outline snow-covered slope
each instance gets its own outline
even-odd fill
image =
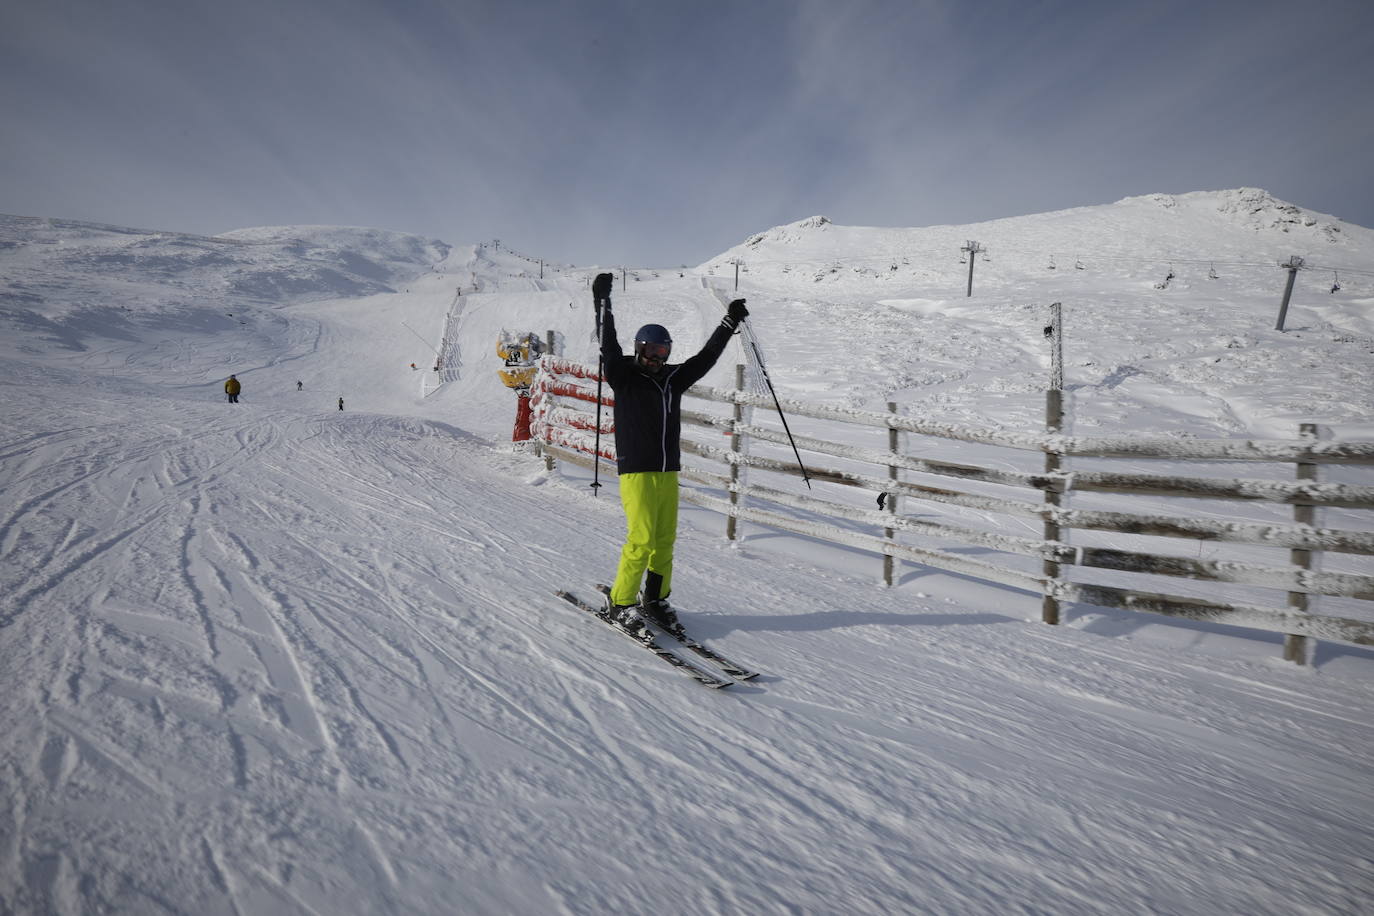
[[[766,673],[725,693],[708,693],[551,595],[557,585],[587,590],[612,570],[623,524],[612,481],[597,500],[576,468],[552,472],[506,443],[516,403],[496,377],[499,331],[554,331],[569,357],[593,357],[586,271],[558,270],[489,245],[450,246],[402,234],[322,227],[247,230],[216,239],[9,216],[0,220],[0,786],[0,912],[405,913],[1358,912],[1369,892],[1373,655],[1356,647],[1322,644],[1308,669],[1280,663],[1274,637],[1072,608],[1066,627],[1038,624],[1038,596],[908,565],[893,589],[878,588],[874,558],[757,529],[730,548],[714,516],[685,511],[675,595],[692,630]],[[1132,201],[967,227],[857,230],[818,222],[778,228],[696,270],[629,273],[615,303],[622,329],[661,320],[687,353],[709,334],[742,257],[741,286],[782,394],[868,405],[889,399],[931,415],[1035,428],[1045,367],[1041,330],[1047,302],[1066,302],[1074,421],[1081,432],[1136,429],[1185,435],[1290,435],[1296,421],[1320,420],[1336,435],[1368,435],[1374,341],[1374,243],[1368,230],[1266,204],[1247,191]],[[1334,295],[1304,270],[1285,335],[1271,330],[1285,274],[1272,264],[1294,253],[1351,269]],[[1157,291],[1158,269],[1104,255],[1205,252],[1221,279],[1208,280],[1202,256]],[[971,238],[990,247],[966,300],[957,248]],[[440,388],[432,365],[446,327],[453,357]],[[219,386],[231,371],[245,382],[242,404],[226,405]],[[863,251],[912,260],[875,275]],[[1112,244],[1075,251],[1065,241],[1108,231]],[[707,381],[727,384],[736,352]]]
[[[1033,428],[1041,416],[1047,357],[1040,333],[1050,301],[1063,301],[1071,421],[1082,434],[1137,432],[1205,436],[1251,435],[1289,437],[1302,420],[1328,424],[1338,435],[1371,436],[1374,413],[1371,354],[1374,349],[1374,231],[1275,200],[1263,190],[1243,190],[1129,198],[1115,204],[998,220],[975,225],[906,229],[844,227],[817,216],[756,235],[699,268],[716,282],[733,288],[736,267],[767,339],[791,357],[778,376],[795,391],[875,407],[893,399],[923,414],[965,422],[1000,421],[1017,428]],[[1295,255],[1305,258],[1282,334],[1274,330],[1288,272],[1278,266]],[[969,269],[961,250],[971,240],[983,246],[973,265],[973,298],[966,297]]]
[[[841,284],[851,273],[902,286],[912,277],[929,286],[944,284],[963,296],[968,270],[959,268],[960,249],[970,240],[979,242],[987,252],[977,289],[996,289],[1000,283],[1018,285],[1050,268],[1071,270],[1077,261],[1099,273],[1158,281],[1170,265],[1202,264],[1201,272],[1191,267],[1180,271],[1182,282],[1206,276],[1208,264],[1271,267],[1293,255],[1369,269],[1374,231],[1283,202],[1256,188],[1230,191],[1132,197],[1113,204],[1001,219],[973,225],[901,229],[839,226],[820,215],[755,235],[700,267],[707,270],[733,271],[732,261],[743,260],[755,278],[768,277],[772,284]]]

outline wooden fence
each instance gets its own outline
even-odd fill
[[[884,581],[890,585],[899,559],[1042,594],[1044,622],[1057,625],[1064,602],[1169,615],[1285,634],[1284,657],[1302,664],[1311,638],[1374,646],[1374,621],[1309,613],[1311,595],[1374,601],[1374,575],[1320,570],[1323,552],[1374,557],[1374,532],[1316,527],[1316,511],[1325,507],[1360,510],[1374,509],[1374,486],[1318,481],[1323,465],[1374,465],[1374,442],[1322,442],[1306,424],[1296,440],[1227,440],[1076,437],[1061,435],[1061,391],[1047,392],[1047,430],[1027,433],[982,429],[900,415],[893,403],[883,413],[782,400],[787,416],[845,428],[844,443],[796,434],[815,493],[787,484],[802,475],[783,431],[750,421],[753,407],[773,414],[772,398],[745,390],[743,366],[739,366],[734,390],[696,386],[687,395],[730,408],[726,413],[684,409],[683,453],[704,459],[706,467],[684,465],[681,476],[706,488],[683,487],[682,499],[725,514],[727,537],[735,538],[739,519],[881,555]],[[534,434],[548,454],[590,467],[595,431],[596,371],[554,356],[544,358],[533,388]],[[1233,501],[1283,507],[1292,520],[1201,517],[1195,509],[1145,509],[1142,504],[1152,498]],[[1199,541],[1199,557],[1067,544],[1071,531],[1091,541],[1091,532]],[[1088,569],[1210,582],[1215,598],[1137,590],[1093,579]],[[1292,465],[1292,479],[1181,476],[1172,465],[1203,462]],[[1287,565],[1201,558],[1202,542],[1287,550]],[[902,434],[943,440],[942,451],[973,451],[974,461],[935,460],[901,449]],[[1237,586],[1287,592],[1285,608],[1226,600],[1224,592]],[[909,540],[937,541],[1030,559],[1030,566],[994,562]],[[1167,473],[1092,469],[1092,461],[1124,458],[1135,464],[1168,461]],[[1107,494],[1127,508],[1070,508],[1070,495]],[[603,410],[601,457],[613,463],[611,410]],[[960,514],[995,519],[995,528],[970,527]],[[858,489],[881,495],[871,509],[855,499]],[[885,448],[852,444],[887,433]],[[1016,469],[1013,454],[1024,464],[1043,455],[1041,467]],[[750,482],[754,472],[774,483]],[[1017,523],[1030,533],[1007,533]],[[1066,568],[1080,569],[1071,581]]]

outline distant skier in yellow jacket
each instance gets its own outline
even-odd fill
[[[241,390],[241,383],[237,380],[236,376],[231,374],[224,384],[224,389],[229,403],[238,403],[238,397]]]

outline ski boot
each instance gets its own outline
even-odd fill
[[[653,571],[648,571],[643,588],[639,596],[640,613],[648,620],[676,637],[681,637],[683,632],[678,620],[676,613],[667,601],[667,596],[664,592],[664,581],[661,575]]]
[[[652,639],[652,634],[648,631],[637,604],[620,605],[612,604],[608,590],[604,594],[604,601],[602,614],[606,619],[623,628],[636,638],[645,641]]]
[[[666,598],[648,599],[642,596],[639,611],[644,618],[668,632],[676,636],[682,634],[682,628],[675,611],[668,602]]]

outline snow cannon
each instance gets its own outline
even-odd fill
[[[518,399],[516,420],[512,440],[517,442],[530,440],[530,408],[529,399],[530,387],[536,373],[536,362],[543,354],[545,347],[537,332],[514,334],[503,329],[497,343],[496,353],[504,362],[504,368],[498,371],[504,384],[515,391]]]
[[[527,392],[536,372],[535,364],[544,351],[544,345],[538,334],[531,332],[519,336],[503,330],[497,344],[496,353],[504,362],[505,367],[498,372],[504,384],[518,392],[523,389]]]

